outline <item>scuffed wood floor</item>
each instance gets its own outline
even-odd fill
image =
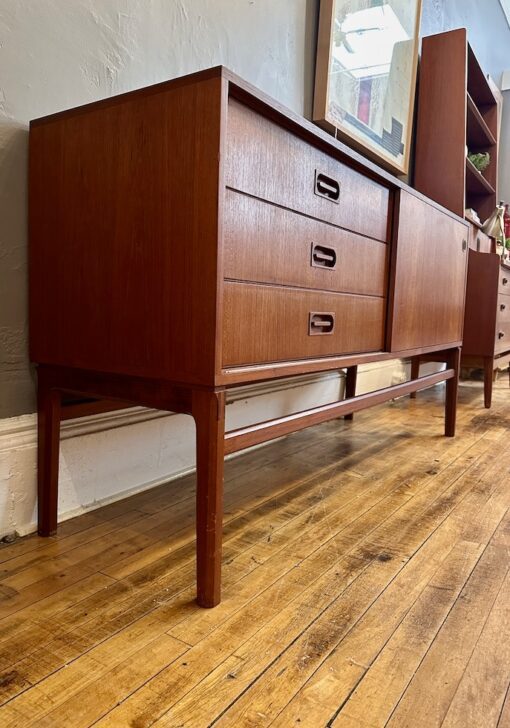
[[[461,386],[458,438],[443,439],[442,391],[431,391],[356,415],[354,422],[336,421],[305,431],[227,463],[223,602],[207,612],[194,606],[194,482],[191,476],[66,522],[52,540],[29,537],[0,549],[0,726],[31,726],[179,726],[349,728],[380,726],[489,728],[510,726],[510,514],[510,395],[506,379],[496,386],[493,410],[483,410],[481,384]]]

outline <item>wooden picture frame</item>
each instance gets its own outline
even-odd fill
[[[404,175],[408,174],[412,134],[422,0],[383,0],[377,5],[371,0],[321,0],[318,38],[313,118],[316,123],[355,149],[395,174]]]

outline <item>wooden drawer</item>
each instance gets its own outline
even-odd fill
[[[488,253],[492,253],[493,245],[492,240],[489,236],[484,233],[475,225],[471,224],[470,236],[470,240],[469,244],[470,248],[478,252]]]
[[[381,242],[352,233],[227,189],[225,203],[224,228],[224,274],[226,278],[320,289],[325,290],[383,296],[386,291],[386,270],[388,246]]]
[[[498,295],[497,316],[497,320],[498,324],[510,324],[510,299],[505,295]]]
[[[224,285],[223,367],[247,364],[300,359],[359,352],[376,351],[383,349],[384,334],[385,298],[361,296],[226,281]]]
[[[510,322],[504,322],[498,321],[496,329],[495,350],[496,353],[507,350],[510,350]]]
[[[225,181],[227,186],[250,194],[257,197],[382,241],[388,240],[389,228],[388,222],[390,193],[387,188],[334,159],[263,116],[230,98],[227,133],[227,147]]]
[[[510,269],[501,268],[499,276],[499,294],[510,295]]]

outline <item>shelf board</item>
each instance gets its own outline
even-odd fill
[[[482,70],[476,57],[469,43],[468,44],[468,91],[479,106],[486,105],[496,105],[497,102],[492,91],[487,78]]]
[[[497,143],[495,138],[485,121],[470,94],[468,92],[467,97],[467,143],[470,151],[486,147],[496,146]]]
[[[495,195],[495,190],[485,177],[476,168],[470,160],[466,156],[466,192],[473,195],[479,195],[483,196],[490,195]]]

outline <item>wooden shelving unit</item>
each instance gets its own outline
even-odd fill
[[[481,113],[472,98],[468,91],[467,98],[467,137],[470,141],[472,150],[484,149],[488,147],[496,146],[497,142],[495,137],[491,131]]]
[[[473,209],[483,223],[494,211],[497,204],[498,126],[499,109],[494,87],[481,68],[468,42],[466,29],[459,29],[423,38],[418,100],[415,172],[414,183],[416,188],[470,222],[469,255],[462,353],[462,365],[466,367],[481,367],[484,372],[485,407],[490,407],[494,370],[510,364],[510,320],[507,313],[510,309],[510,279],[494,249],[494,241],[482,232],[480,223],[465,210]],[[490,152],[490,165],[480,173],[466,155],[466,148],[471,153]],[[420,365],[415,361],[413,365],[415,375]]]
[[[483,222],[491,215],[497,203],[498,119],[498,105],[490,85],[468,42],[466,29],[455,30],[423,38],[418,99],[416,151],[414,182],[416,188],[462,217],[466,208],[473,208]],[[466,156],[466,148],[472,153],[489,152],[491,160],[487,169],[481,174]]]

